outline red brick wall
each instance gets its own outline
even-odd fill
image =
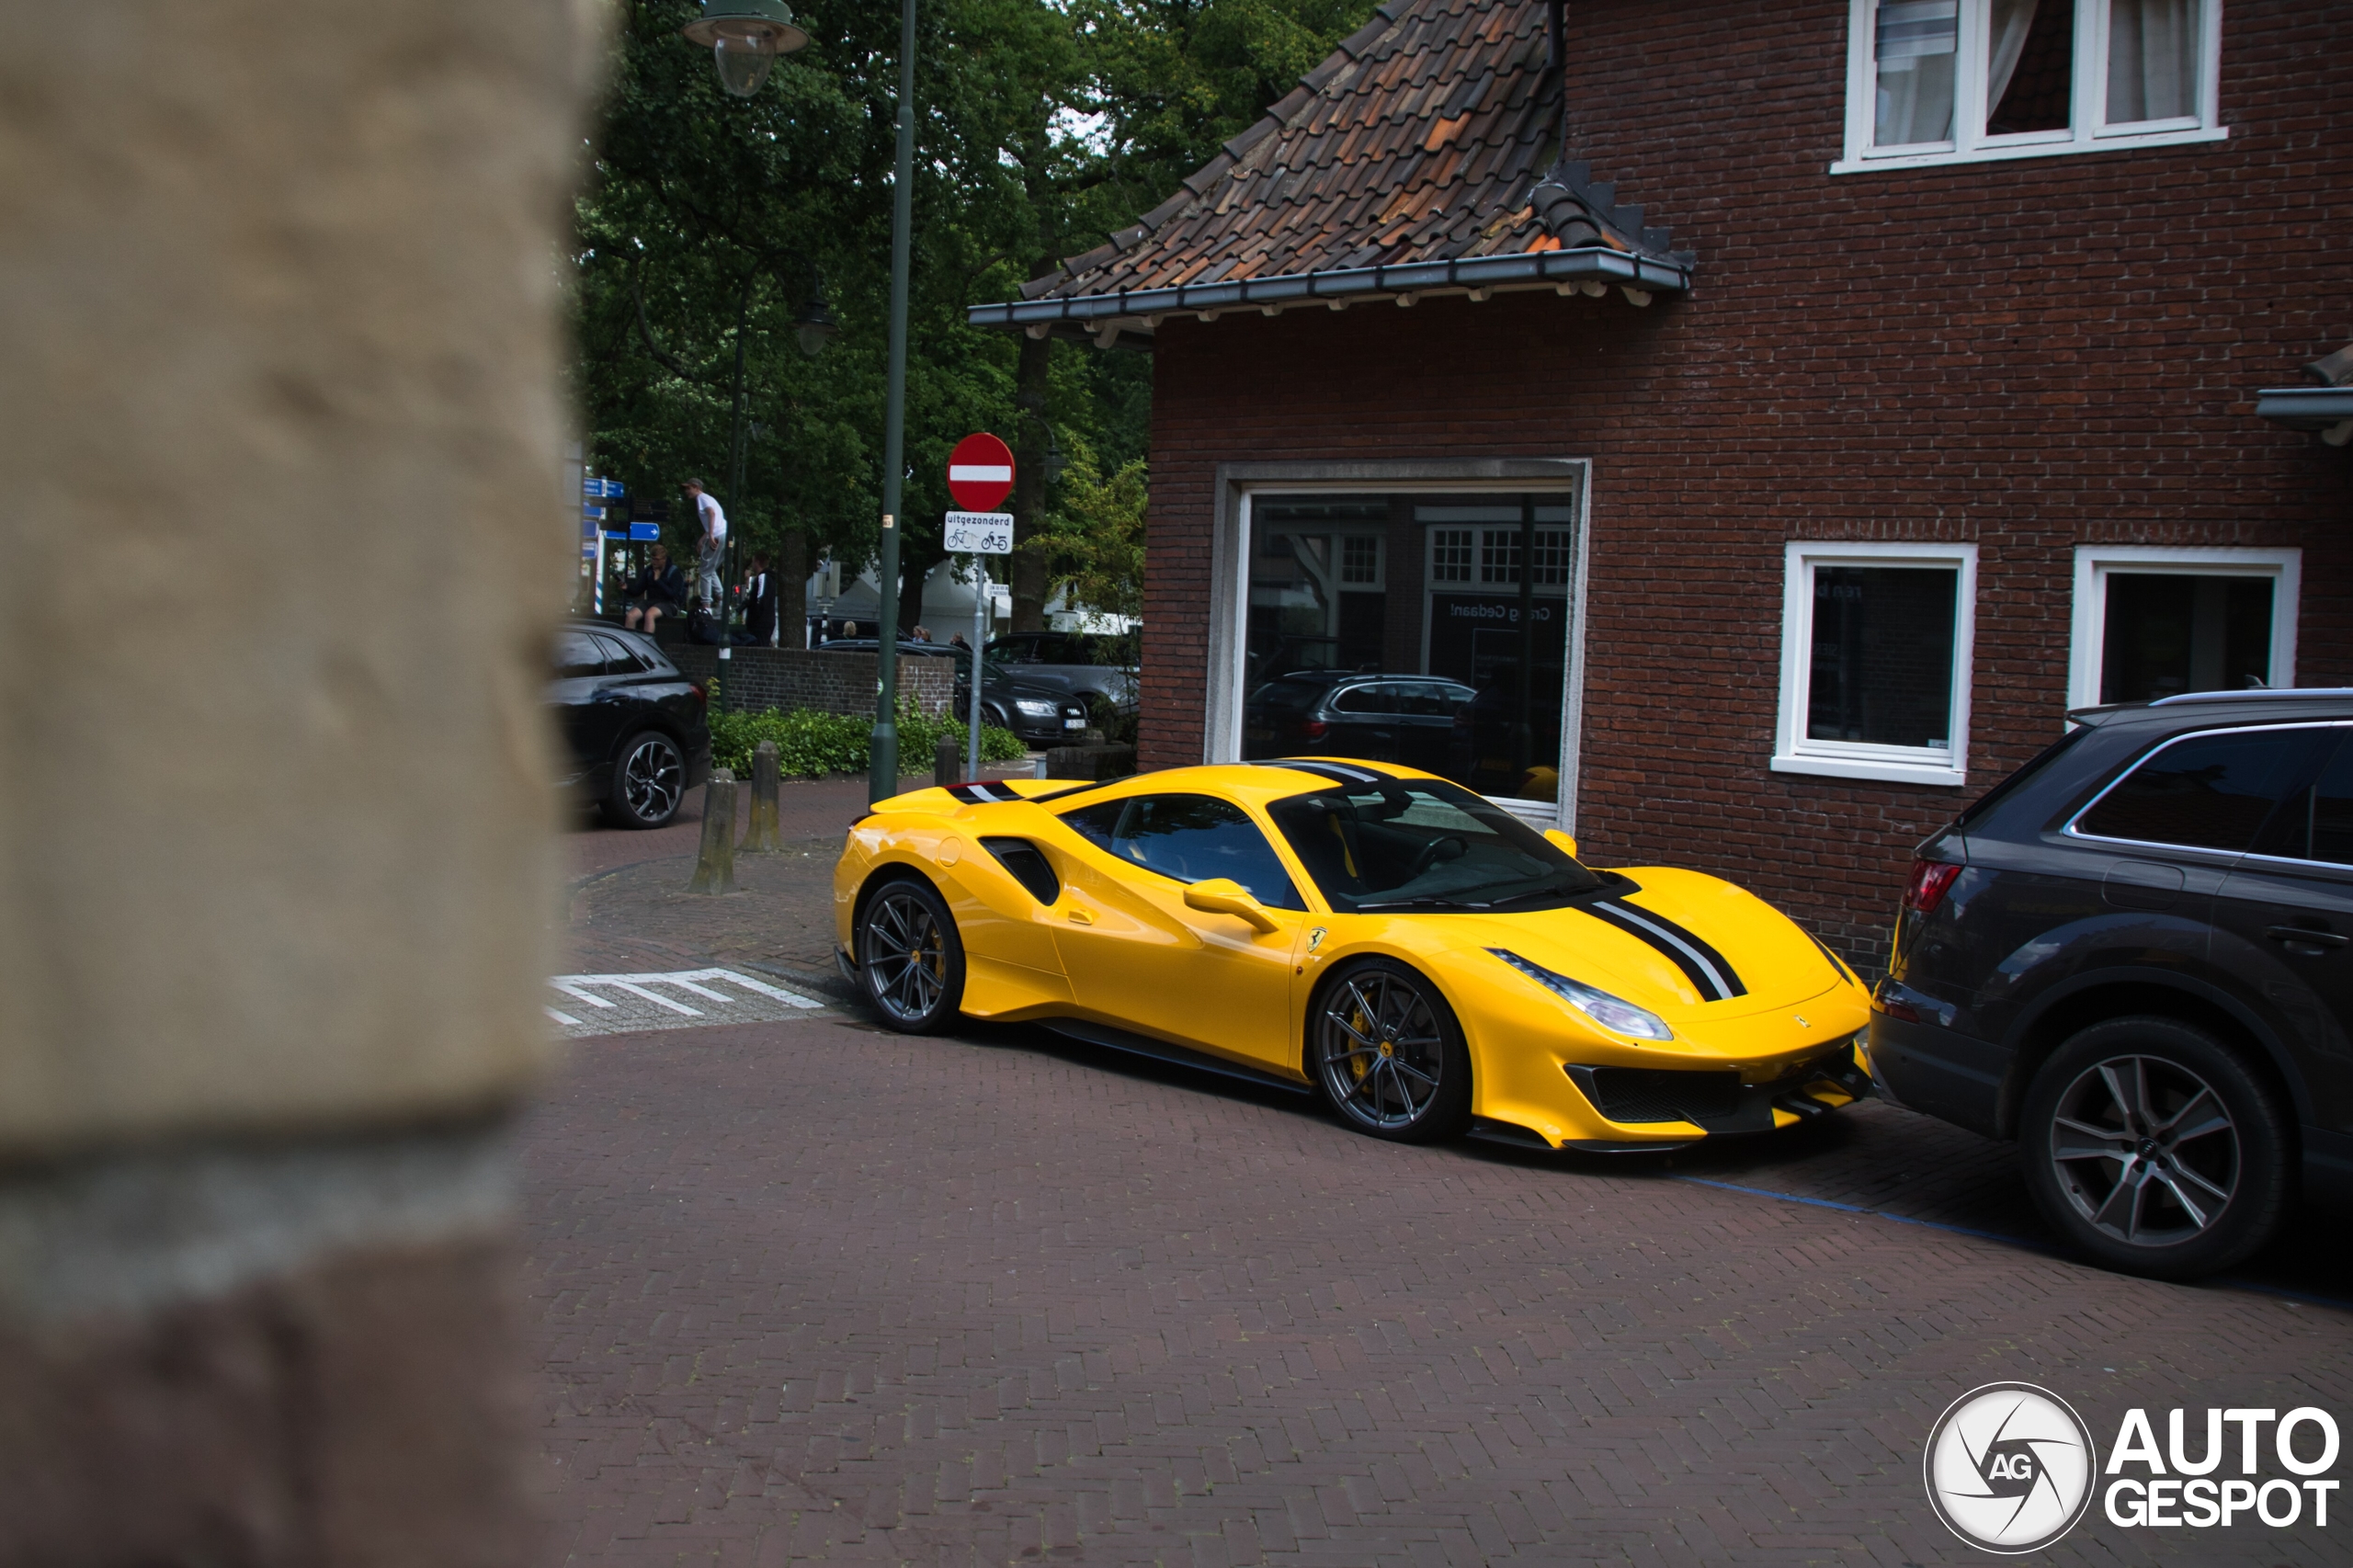
[[[1147,767],[1199,760],[1214,469],[1220,461],[1584,456],[1594,460],[1581,841],[1597,863],[1682,862],[1730,876],[1775,900],[1862,961],[1876,961],[1913,844],[2060,731],[2076,543],[2301,545],[2305,551],[2297,673],[2302,684],[2353,684],[2347,595],[2353,595],[2353,454],[2254,418],[2255,389],[2297,382],[2302,363],[2353,339],[2353,5],[2234,0],[2225,12],[2222,143],[1830,177],[1844,130],[1846,0],[1773,5],[1580,0],[1571,6],[1574,138],[1596,169],[1700,258],[1696,295],[1653,305],[1528,295],[1165,323],[1158,333],[1142,744]],[[1778,698],[1783,543],[1793,538],[1976,540],[1981,555],[1968,790],[1848,782],[1769,772]]]

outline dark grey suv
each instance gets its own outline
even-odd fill
[[[1881,1089],[1897,1103],[2020,1145],[2025,1180],[2044,1214],[2075,1246],[2110,1267],[2179,1278],[2224,1268],[2264,1244],[2301,1197],[2344,1204],[2353,1192],[2353,690],[2200,694],[2072,713],[2076,728],[1922,846],[1899,915],[1890,972],[1875,990],[1870,1055]]]

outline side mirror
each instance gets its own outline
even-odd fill
[[[1573,836],[1558,829],[1545,830],[1544,836],[1557,847],[1561,849],[1574,859],[1577,858],[1577,842]]]
[[[1218,878],[1191,883],[1186,890],[1185,902],[1188,908],[1207,913],[1228,915],[1243,920],[1261,933],[1272,933],[1279,928],[1278,923],[1251,893],[1232,879]]]

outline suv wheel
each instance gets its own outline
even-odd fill
[[[2142,1016],[2104,1022],[2073,1036],[2039,1071],[2027,1094],[2020,1133],[2026,1182],[2045,1216],[2078,1248],[2107,1267],[2151,1277],[2184,1279],[2226,1268],[2260,1248],[2279,1225],[2289,1192],[2290,1128],[2274,1095],[2236,1054],[2203,1030],[2174,1019]]]
[[[631,737],[620,750],[609,792],[604,803],[605,814],[612,825],[631,829],[649,829],[665,825],[676,816],[686,793],[686,761],[678,747],[665,733],[647,730]]]

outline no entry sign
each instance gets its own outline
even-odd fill
[[[1014,456],[1006,444],[993,434],[974,433],[960,441],[949,455],[948,472],[949,490],[960,508],[971,512],[991,512],[1009,494],[1014,483]]]

